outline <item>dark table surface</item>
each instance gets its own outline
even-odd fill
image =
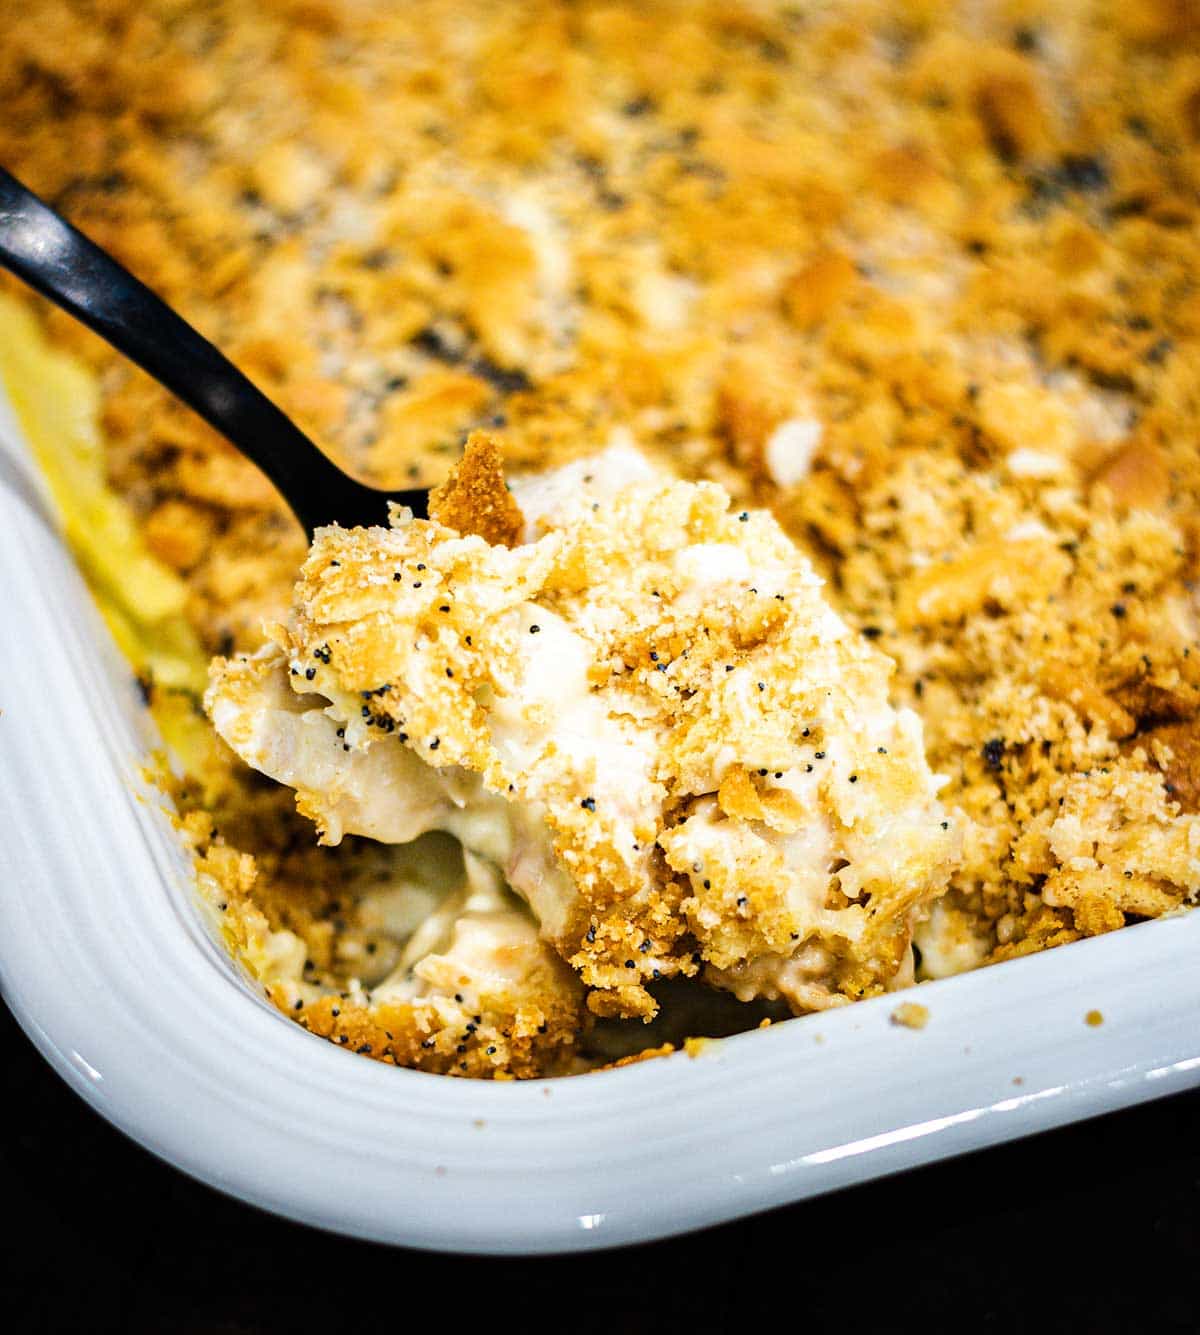
[[[620,1251],[565,1258],[477,1259],[389,1249],[341,1239],[266,1215],[191,1181],[134,1145],[83,1104],[56,1076],[0,1006],[7,1134],[0,1138],[0,1184],[14,1229],[1,1247],[0,1329],[13,1335],[178,1332],[188,1335],[353,1335],[378,1329],[465,1332],[466,1323],[486,1316],[496,1331],[542,1329],[567,1332],[740,1331],[752,1319],[771,1332],[924,1330],[1199,1331],[1200,1090],[691,1236]]]

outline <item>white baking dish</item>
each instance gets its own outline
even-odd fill
[[[188,865],[139,766],[152,741],[135,689],[44,509],[10,414],[0,410],[0,584],[0,980],[6,1000],[32,1039],[67,1082],[115,1125],[186,1173],[269,1210],[351,1235],[427,1248],[519,1254],[593,1248],[676,1234],[1178,1090],[1200,1081],[1200,914],[1175,917],[932,985],[913,993],[931,1012],[922,1032],[892,1025],[895,996],[714,1043],[695,1058],[682,1055],[572,1080],[491,1085],[382,1067],[307,1035],[254,994],[206,932],[191,894]]]

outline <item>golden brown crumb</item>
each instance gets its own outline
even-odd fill
[[[913,1002],[903,1002],[891,1012],[890,1019],[893,1024],[911,1029],[920,1030],[926,1027],[930,1017],[929,1009],[924,1005]]]
[[[477,535],[490,544],[514,547],[519,540],[525,523],[520,508],[505,484],[502,460],[494,439],[484,432],[476,431],[468,437],[462,457],[445,481],[432,490],[429,497],[430,518],[464,535]]]
[[[641,1063],[650,1060],[671,1055],[676,1049],[671,1043],[665,1043],[656,1047],[648,1048],[621,1058],[604,1066],[595,1068],[599,1070],[613,1070]]]
[[[1139,749],[1147,761],[1163,773],[1165,791],[1184,812],[1193,813],[1200,811],[1200,718],[1190,718],[1185,721],[1148,728],[1126,745],[1126,749]]]
[[[1099,1010],[1093,1009],[1087,1012],[1084,1018],[1087,1025],[1091,1027],[1098,1027],[1104,1023],[1104,1016]]]

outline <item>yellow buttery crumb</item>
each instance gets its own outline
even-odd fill
[[[930,1017],[929,1009],[924,1005],[913,1002],[903,1002],[892,1011],[890,1018],[893,1024],[911,1029],[920,1030],[926,1027]]]

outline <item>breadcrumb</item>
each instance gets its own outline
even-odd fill
[[[927,1006],[914,1002],[903,1002],[892,1011],[890,1017],[891,1022],[895,1025],[916,1030],[925,1029],[931,1015]]]
[[[482,432],[473,432],[467,439],[462,458],[445,481],[431,491],[429,499],[429,512],[431,519],[464,535],[477,535],[492,545],[515,546],[524,528],[524,519],[518,506],[505,484],[501,455],[493,438]]]

